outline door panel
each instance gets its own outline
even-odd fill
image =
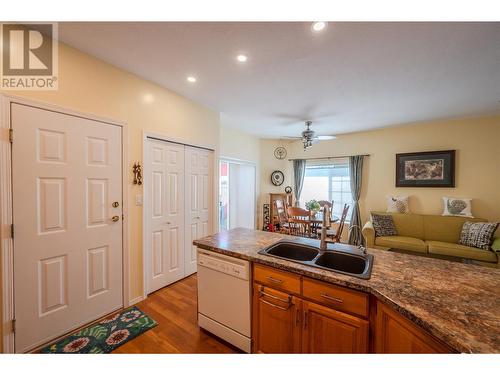
[[[369,325],[368,321],[310,302],[304,301],[303,304],[304,315],[303,322],[303,334],[302,349],[304,353],[368,353],[368,331]]]
[[[196,272],[197,268],[196,259],[196,246],[193,245],[193,240],[209,235],[212,231],[212,208],[211,204],[213,201],[213,152],[197,148],[185,146],[186,158],[186,175],[188,176],[186,186],[186,196],[189,198],[186,200],[185,237],[185,249],[184,253],[185,271],[186,276]]]
[[[110,312],[122,306],[122,198],[121,127],[92,120],[19,104],[11,104],[11,119],[16,138],[13,144],[13,220],[16,231],[14,259],[15,308],[17,326],[16,337],[16,352],[26,351]],[[118,207],[112,207],[111,202],[120,202]],[[118,216],[118,222],[111,221],[112,216]]]
[[[253,348],[252,353],[300,353],[300,340],[301,326],[300,322],[301,300],[286,293],[282,292],[254,283],[253,286],[253,325],[252,323]]]
[[[184,199],[184,146],[166,142],[148,139],[146,144],[147,150],[146,159],[148,175],[145,176],[146,203],[149,215],[146,219],[146,247],[145,251],[147,268],[146,273],[147,292],[150,293],[174,282],[184,277],[184,262],[179,260],[184,257],[184,239],[183,235],[184,217],[183,203]]]

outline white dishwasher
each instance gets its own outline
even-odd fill
[[[251,351],[251,305],[250,263],[247,261],[204,250],[198,248],[198,269],[197,273],[198,291],[198,323],[201,327],[248,353]]]

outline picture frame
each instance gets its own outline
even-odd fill
[[[396,154],[396,187],[441,187],[446,188],[455,187],[455,150],[446,150],[442,151],[434,151],[422,152],[402,153]]]

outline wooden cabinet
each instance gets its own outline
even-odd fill
[[[253,302],[253,318],[252,325],[253,353],[368,353],[369,322],[361,318],[299,297],[302,291],[302,282],[306,282],[301,276],[260,265],[254,265]],[[368,307],[363,305],[365,294],[355,291],[350,296],[348,288],[332,289],[324,289],[325,285],[308,284],[312,299],[322,294],[340,296],[346,301],[347,308],[353,308],[359,315],[363,315]],[[327,298],[326,303],[333,303]]]
[[[300,339],[301,329],[300,322],[301,300],[289,294],[266,287],[260,284],[254,283],[253,294],[253,353],[300,353]]]
[[[369,325],[368,321],[353,316],[312,302],[302,301],[303,317],[302,348],[302,353],[368,353],[368,331]]]
[[[303,283],[303,296],[316,302],[350,314],[354,314],[368,319],[369,305],[368,295],[365,293],[315,280],[304,278]]]
[[[377,305],[375,336],[375,349],[376,353],[450,353],[451,349],[447,346],[425,332],[420,328],[397,312],[382,303],[378,300]]]
[[[266,285],[271,287],[275,289],[282,290],[293,294],[300,295],[301,287],[301,276],[288,272],[278,270],[274,268],[261,265],[255,265],[253,269],[254,275],[254,281],[260,284]]]

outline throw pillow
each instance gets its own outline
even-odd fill
[[[395,236],[398,234],[394,223],[392,215],[386,215],[372,214],[372,222],[375,232],[375,237],[388,236]]]
[[[395,196],[386,196],[387,202],[387,212],[400,213],[406,214],[410,213],[409,208],[409,197],[407,196],[403,196],[399,197]]]
[[[473,218],[471,210],[471,203],[472,199],[466,198],[455,198],[443,197],[444,207],[443,216],[456,216],[469,217]]]
[[[480,249],[489,250],[493,242],[493,237],[495,232],[498,227],[499,223],[492,223],[480,222],[476,223],[470,222],[465,222],[463,225],[460,237],[460,244],[462,245],[479,248]]]

